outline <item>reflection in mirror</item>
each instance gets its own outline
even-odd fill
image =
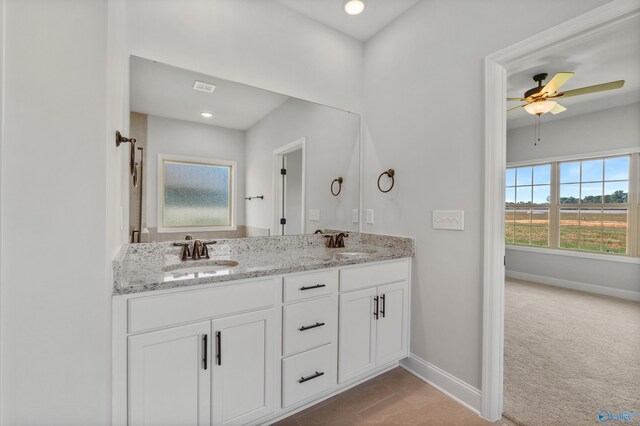
[[[162,241],[182,239],[188,234],[196,238],[225,238],[312,233],[318,229],[358,230],[359,202],[360,115],[211,76],[133,56],[130,60],[130,134],[137,139],[139,175],[144,184],[130,187],[130,218],[132,241]],[[340,194],[332,195],[332,183],[339,175],[343,180]]]

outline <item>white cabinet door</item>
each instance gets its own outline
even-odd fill
[[[211,382],[209,349],[210,321],[128,337],[129,363],[129,426],[145,425],[153,426],[172,425],[210,425]],[[208,356],[209,362],[205,365]]]
[[[398,360],[407,356],[407,320],[408,286],[407,281],[403,282],[380,286],[377,289],[379,301],[379,313],[377,322],[376,363],[379,366],[389,362]]]
[[[341,383],[365,373],[375,368],[375,352],[376,342],[374,308],[374,297],[376,297],[376,288],[370,288],[340,295],[339,310],[339,382]]]
[[[274,408],[273,382],[274,378],[274,354],[275,350],[273,330],[274,310],[270,309],[225,318],[213,321],[213,337],[214,351],[212,359],[213,383],[213,425],[238,425],[247,423],[273,412]]]

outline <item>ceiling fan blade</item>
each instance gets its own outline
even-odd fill
[[[549,81],[539,93],[542,94],[547,93],[545,94],[551,95],[557,92],[558,89],[570,79],[574,76],[574,72],[560,72],[555,74],[553,78]]]
[[[599,92],[604,91],[612,90],[620,88],[624,86],[625,80],[620,80],[611,82],[597,85],[580,88],[566,91],[567,92],[560,93],[556,96],[565,98],[568,97],[581,95]]]
[[[525,99],[523,98],[507,98],[507,101],[525,101]]]
[[[557,104],[550,112],[555,115],[567,110],[568,109],[559,104]]]
[[[510,112],[522,107],[523,107],[528,104],[522,104],[507,110],[507,112]]]

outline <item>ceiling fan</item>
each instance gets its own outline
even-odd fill
[[[545,113],[559,114],[567,109],[553,99],[563,98],[617,89],[622,87],[626,81],[622,80],[569,90],[558,93],[558,89],[570,79],[574,76],[574,72],[558,72],[545,86],[541,85],[548,75],[547,73],[541,73],[533,76],[533,80],[538,83],[538,86],[526,91],[522,98],[507,98],[507,101],[518,101],[526,103],[507,110],[508,113],[522,107],[530,114],[539,116]]]

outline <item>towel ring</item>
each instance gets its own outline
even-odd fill
[[[333,196],[338,196],[340,193],[342,188],[343,178],[341,177],[337,177],[339,178],[334,179],[331,184],[331,192]],[[337,192],[334,191],[334,185],[336,182],[339,184]]]
[[[377,181],[377,186],[379,190],[383,193],[387,193],[391,191],[393,188],[395,184],[395,179],[394,177],[395,173],[394,169],[388,169],[380,174]],[[391,180],[391,185],[387,190],[383,190],[381,187],[380,182],[381,178],[385,175],[387,175]]]

